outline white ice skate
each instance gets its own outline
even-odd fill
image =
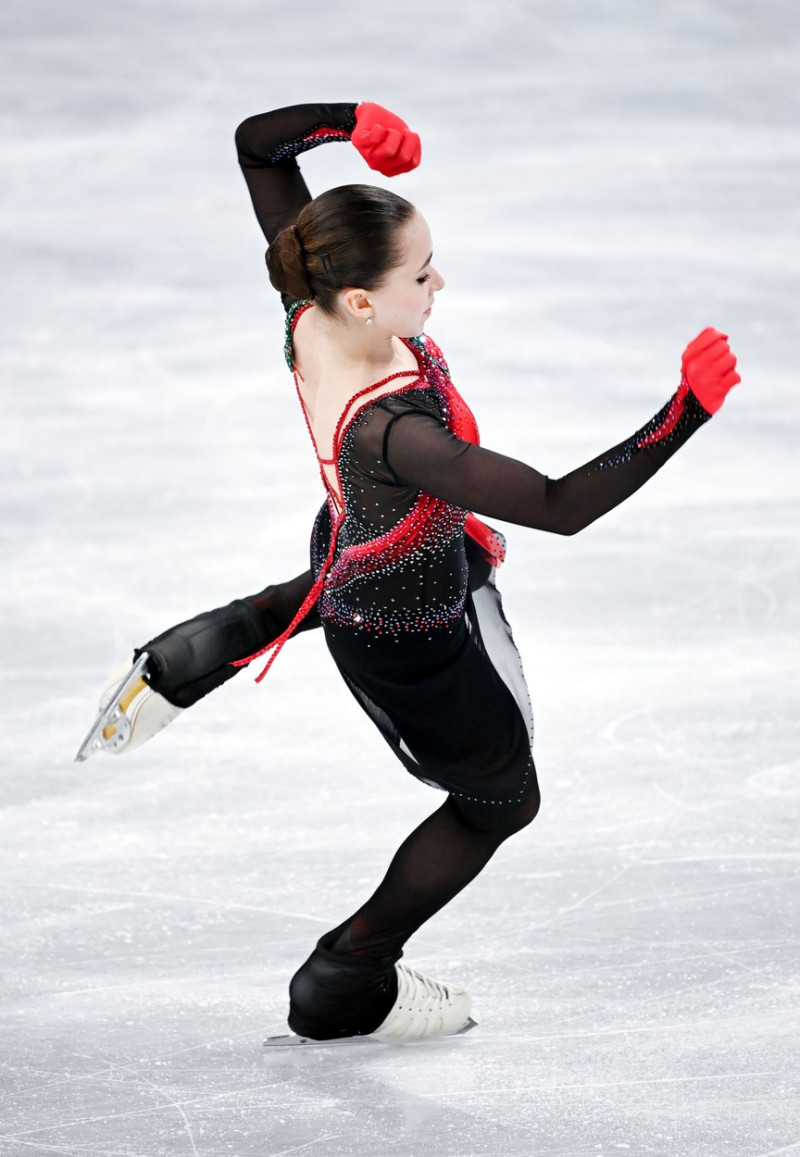
[[[149,686],[143,677],[147,662],[147,655],[143,654],[132,666],[125,664],[110,677],[101,694],[96,721],[77,753],[74,760],[83,762],[99,750],[115,754],[125,753],[139,746],[168,724],[183,710],[174,706]]]
[[[370,1034],[319,1040],[294,1034],[284,1034],[267,1038],[263,1043],[266,1048],[297,1046],[337,1047],[356,1044],[398,1043],[461,1035],[477,1026],[471,1015],[471,998],[464,988],[446,982],[433,979],[402,963],[395,963],[398,976],[398,994],[395,1003],[387,1016],[378,1028]]]
[[[462,987],[428,977],[399,961],[395,966],[398,976],[398,995],[395,1004],[383,1022],[370,1036],[375,1040],[397,1042],[419,1040],[462,1033],[475,1026],[470,1016],[471,998]]]

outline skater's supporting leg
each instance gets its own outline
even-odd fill
[[[454,897],[479,873],[505,839],[534,820],[541,802],[532,767],[528,790],[517,804],[504,806],[472,803],[451,796],[406,839],[395,855],[384,878],[372,897],[349,919],[321,939],[316,949],[291,981],[289,1023],[295,1032],[320,1039],[374,1032],[385,1019],[395,1002],[397,991],[396,961],[401,957],[403,944],[419,927]]]
[[[518,804],[505,806],[473,803],[451,796],[407,838],[397,851],[383,880],[373,895],[355,914],[338,929],[332,947],[335,952],[382,957],[398,952],[409,937],[478,875],[504,840],[530,823],[537,814],[540,801],[536,778],[532,775],[529,791]]]

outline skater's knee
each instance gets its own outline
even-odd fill
[[[514,817],[514,831],[519,831],[530,825],[538,814],[541,804],[541,798],[538,784],[534,784],[527,794],[522,799],[516,809]]]
[[[539,812],[541,800],[538,784],[534,783],[517,802],[510,807],[502,818],[499,827],[505,836],[510,836],[519,832],[531,824]]]
[[[454,799],[454,804],[463,823],[476,831],[497,836],[501,841],[515,834],[531,824],[538,813],[540,806],[540,792],[534,775],[533,782],[529,782],[519,797],[513,800],[486,804]]]

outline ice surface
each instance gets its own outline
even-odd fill
[[[2,8],[2,450],[3,650],[1,1154],[133,1157],[396,1154],[406,1157],[641,1157],[768,1157],[800,1152],[798,1089],[798,632],[797,305],[800,298],[800,20],[794,0],[471,2],[278,5],[250,0],[11,1]],[[244,115],[305,99],[375,99],[396,108],[423,133],[424,166],[394,185],[421,205],[434,231],[437,266],[449,280],[430,325],[479,417],[485,442],[557,476],[641,426],[675,388],[682,345],[707,323],[729,332],[745,381],[722,411],[643,492],[576,539],[560,540],[512,528],[502,590],[532,685],[544,808],[534,827],[507,843],[481,878],[412,941],[408,960],[471,988],[479,1027],[463,1039],[420,1046],[262,1054],[261,1038],[284,1028],[287,981],[318,935],[358,905],[409,828],[440,800],[396,767],[337,679],[319,637],[298,637],[260,688],[245,673],[128,759],[72,763],[104,678],[141,641],[173,622],[301,570],[320,485],[280,354],[282,315],[264,279],[261,241],[234,158],[231,133]],[[303,162],[311,187],[372,178],[346,145],[316,151]]]

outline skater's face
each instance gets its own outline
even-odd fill
[[[415,212],[412,218],[400,229],[401,262],[389,271],[380,287],[365,293],[376,332],[383,331],[396,336],[410,338],[422,333],[433,306],[435,293],[445,285],[444,280],[432,264],[432,242],[429,227],[421,214]]]

